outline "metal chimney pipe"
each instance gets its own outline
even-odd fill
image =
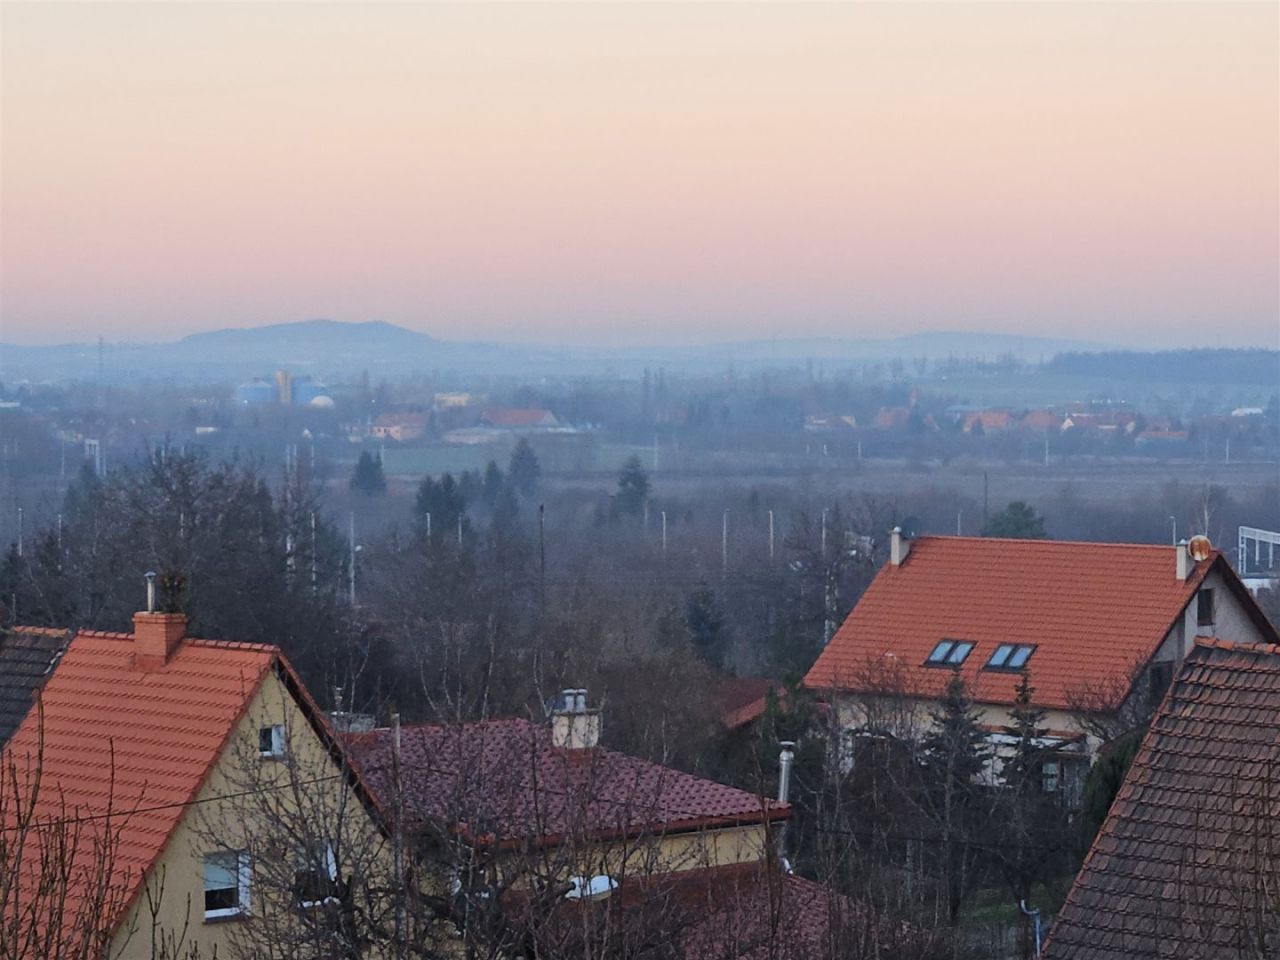
[[[779,770],[778,801],[782,803],[789,803],[791,780],[794,761],[794,749],[796,745],[794,741],[780,741],[781,751],[779,757]]]
[[[154,614],[156,603],[155,582],[157,575],[155,571],[147,571],[144,576],[146,581],[146,611]]]

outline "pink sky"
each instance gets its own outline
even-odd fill
[[[389,320],[445,338],[614,343],[809,335],[876,336],[935,329],[968,329],[1157,344],[1278,345],[1280,333],[1280,7],[1273,3],[1023,3],[268,4],[264,3],[2,4],[2,339],[21,342],[172,337],[202,329],[308,319]]]

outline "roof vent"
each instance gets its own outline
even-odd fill
[[[1175,546],[1176,556],[1175,575],[1177,580],[1181,582],[1186,582],[1192,566],[1190,554],[1188,548],[1188,541],[1183,539]]]

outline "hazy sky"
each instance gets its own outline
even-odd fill
[[[974,329],[1162,344],[1278,344],[1280,321],[1280,6],[1273,2],[1024,2],[500,4],[7,3],[2,8],[2,339],[21,342],[170,337],[201,329],[324,317],[389,320],[449,338],[639,343],[805,335],[877,336],[933,329]]]

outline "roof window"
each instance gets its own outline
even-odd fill
[[[962,664],[974,647],[974,643],[965,641],[943,640],[937,644],[926,660],[926,666],[936,666],[953,667]]]
[[[986,665],[986,669],[1007,670],[1019,670],[1023,668],[1036,648],[1036,645],[1018,644],[1002,644],[997,647]]]

